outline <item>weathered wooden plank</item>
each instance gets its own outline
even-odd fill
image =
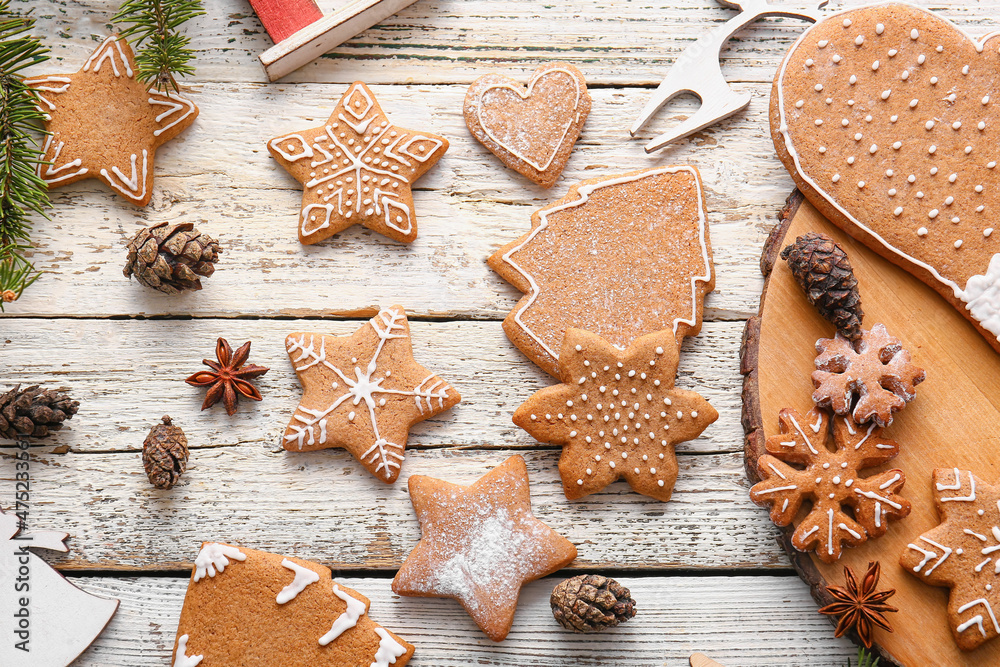
[[[639,141],[628,142],[621,119],[636,114],[644,101],[619,89],[595,89],[595,107],[563,178],[550,192],[539,188],[501,164],[469,135],[462,114],[463,86],[376,86],[375,91],[396,124],[416,128],[427,127],[450,138],[453,146],[438,165],[419,182],[415,198],[420,231],[416,242],[406,247],[357,227],[316,246],[301,246],[295,235],[302,190],[263,150],[267,138],[325,121],[343,90],[339,86],[311,85],[277,86],[210,84],[199,87],[200,116],[191,130],[158,151],[153,202],[146,210],[130,207],[93,179],[53,191],[52,221],[38,220],[32,235],[36,265],[47,273],[16,303],[7,306],[7,314],[90,316],[179,314],[200,317],[254,315],[326,316],[369,309],[380,300],[399,300],[417,315],[503,318],[521,295],[489,270],[484,260],[500,246],[527,231],[533,210],[563,196],[571,183],[603,173],[618,173],[663,163],[691,163],[701,170],[707,198],[718,285],[708,299],[705,319],[741,319],[756,311],[761,281],[754,262],[772,219],[793,184],[774,155],[766,124],[766,96],[756,95],[748,115],[736,117],[662,156],[646,157]],[[224,249],[216,273],[199,293],[170,298],[123,278],[124,244],[143,224],[189,221],[218,238]]]
[[[698,650],[727,665],[742,667],[799,667],[804,664],[842,666],[857,653],[846,639],[834,639],[831,623],[818,613],[805,585],[794,577],[620,577],[637,601],[637,617],[617,628],[597,635],[580,635],[564,631],[552,618],[547,600],[559,577],[549,577],[524,587],[512,630],[506,641],[496,645],[485,637],[454,600],[403,598],[391,594],[388,579],[336,578],[372,599],[371,617],[417,646],[410,666],[464,667],[468,665],[525,666],[590,665],[686,667],[688,655]],[[121,598],[121,607],[108,628],[75,665],[82,667],[159,667],[169,662],[187,579],[158,577],[120,578],[73,577],[73,582],[91,593]]]
[[[347,336],[363,321],[213,320],[53,320],[0,318],[0,389],[16,382],[66,387],[81,404],[80,412],[48,443],[81,452],[138,451],[149,427],[166,411],[185,431],[193,447],[247,444],[268,449],[277,448],[285,427],[301,397],[301,389],[283,346],[287,333],[312,330]],[[554,382],[507,341],[499,322],[411,322],[415,358],[453,384],[463,396],[463,402],[451,410],[414,427],[409,446],[418,448],[455,444],[477,448],[535,448],[535,441],[510,421],[514,410],[535,391]],[[705,323],[702,334],[685,340],[677,386],[701,392],[721,414],[698,440],[679,446],[685,452],[740,452],[742,437],[739,421],[738,364],[739,322]],[[263,402],[242,401],[238,414],[230,419],[220,405],[200,412],[204,391],[186,385],[182,379],[200,369],[203,357],[213,358],[216,337],[223,336],[235,345],[252,340],[251,362],[271,367],[271,371],[257,381],[264,397]]]
[[[569,0],[541,3],[531,0],[421,0],[291,75],[286,81],[348,82],[359,78],[371,83],[467,83],[498,64],[525,74],[541,62],[554,59],[568,60],[580,67],[590,82],[606,84],[656,85],[671,62],[705,30],[736,15],[711,0],[649,0],[613,3],[606,0]],[[239,0],[216,0],[207,4],[208,14],[195,21],[189,30],[199,54],[197,79],[204,81],[265,81],[257,56],[273,44],[246,2]],[[18,0],[17,4],[35,7],[41,33],[50,37],[55,56],[72,64],[81,63],[94,47],[97,36],[105,36],[118,0],[92,0],[70,4],[63,0]],[[726,51],[724,71],[732,81],[768,82],[782,55],[803,29],[802,21],[768,19],[736,36]],[[941,0],[932,7],[975,35],[997,29],[995,0],[971,5],[961,0]],[[338,0],[326,0],[327,9],[336,5]],[[850,0],[846,5],[864,4],[864,0]]]
[[[181,483],[170,491],[155,490],[145,477],[138,453],[55,454],[50,446],[33,449],[30,468],[32,493],[30,526],[69,531],[71,552],[52,561],[62,568],[163,571],[189,568],[201,540],[216,540],[254,545],[322,560],[337,570],[395,570],[416,544],[420,533],[408,496],[405,476],[424,474],[468,485],[517,451],[457,447],[409,451],[400,481],[390,487],[373,478],[342,450],[294,454],[259,442],[238,446],[195,450]],[[602,492],[572,503],[565,498],[557,472],[558,450],[520,450],[528,464],[535,514],[577,545],[580,553],[572,568],[625,568],[655,571],[700,568],[717,570],[788,568],[788,560],[775,541],[776,531],[765,513],[748,501],[748,484],[742,476],[742,453],[679,456],[680,475],[671,502],[659,503],[631,491],[623,481],[611,485]],[[7,448],[0,455],[0,502],[9,507],[13,499],[14,461]]]

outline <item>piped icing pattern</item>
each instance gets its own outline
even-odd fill
[[[941,522],[939,526],[918,536],[909,543],[900,558],[900,563],[905,570],[924,583],[951,588],[947,610],[948,620],[958,645],[964,650],[972,650],[1000,634],[1000,516],[1000,489],[978,479],[971,471],[954,468],[941,468],[934,471],[932,478],[934,500]]]
[[[877,249],[900,258],[920,276],[947,288],[983,327],[1000,338],[1000,297],[997,293],[998,271],[989,269],[1000,248],[993,237],[994,219],[1000,208],[1000,179],[996,168],[1000,155],[1000,129],[995,106],[1000,39],[993,37],[978,42],[927,11],[907,5],[889,3],[843,12],[808,29],[793,47],[780,69],[775,83],[776,141],[787,155],[786,166],[852,226],[858,228]]]

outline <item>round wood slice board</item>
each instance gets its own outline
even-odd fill
[[[885,434],[900,444],[900,455],[883,467],[862,471],[865,476],[885,469],[902,468],[907,478],[901,493],[913,504],[909,517],[891,524],[887,534],[846,552],[838,563],[829,566],[810,554],[799,553],[788,543],[794,525],[784,533],[785,547],[801,577],[809,584],[819,605],[832,601],[822,587],[827,583],[844,585],[843,566],[850,566],[860,577],[871,559],[882,562],[881,588],[896,588],[896,595],[888,601],[900,610],[888,616],[895,633],[876,630],[875,641],[884,658],[909,667],[934,666],[1000,665],[1000,638],[966,654],[957,648],[945,613],[949,589],[926,585],[899,566],[899,558],[910,542],[939,523],[932,496],[931,472],[939,467],[970,469],[985,481],[1000,481],[1000,357],[965,318],[928,286],[857,242],[827,220],[796,192],[792,195],[779,223],[766,243],[760,266],[766,278],[759,315],[748,322],[741,352],[741,372],[745,375],[743,427],[747,435],[745,450],[747,475],[754,482],[758,481],[754,463],[763,452],[764,438],[778,433],[778,410],[787,406],[804,413],[813,407],[811,378],[817,339],[833,337],[834,329],[811,307],[779,254],[796,237],[810,231],[827,233],[847,250],[859,284],[866,329],[880,322],[911,352],[914,363],[926,370],[926,379],[917,389],[917,398],[898,414]]]

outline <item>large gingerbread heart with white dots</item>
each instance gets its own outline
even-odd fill
[[[996,349],[1000,349],[1000,230],[1000,167],[1000,34],[977,41],[930,12],[906,4],[888,3],[837,13],[809,28],[789,51],[776,76],[771,99],[771,129],[777,153],[808,199],[834,223],[932,286],[970,319]]]

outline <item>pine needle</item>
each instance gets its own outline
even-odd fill
[[[189,47],[190,38],[177,31],[187,21],[205,13],[201,0],[125,0],[111,21],[129,25],[119,33],[124,37],[133,37],[131,41],[136,48],[137,80],[162,91],[168,88],[178,91],[178,85],[175,76],[182,77],[192,75],[195,69],[191,62],[195,57],[195,52]]]
[[[46,61],[48,49],[29,34],[35,23],[33,18],[11,14],[9,0],[0,0],[0,311],[4,304],[17,298],[40,274],[23,254],[29,247],[31,225],[29,217],[33,212],[44,216],[49,203],[46,183],[36,174],[36,168],[42,161],[38,144],[34,137],[45,114],[38,108],[41,103],[35,91],[25,85],[19,72],[28,67]]]
[[[864,648],[859,648],[857,658],[857,667],[879,667],[879,658],[875,657]],[[849,659],[848,663],[848,667],[852,667]]]

